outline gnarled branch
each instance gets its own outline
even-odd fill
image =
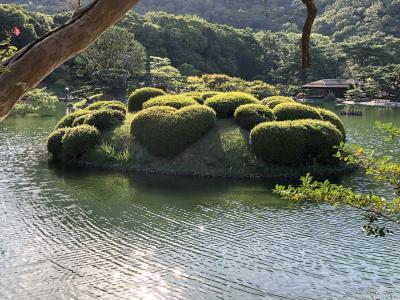
[[[0,75],[0,121],[2,121],[9,113],[17,101],[27,92],[34,87],[59,66],[69,59],[85,49],[95,41],[105,30],[111,26],[129,11],[139,0],[96,0],[91,4],[85,8],[72,18],[69,22],[32,43],[18,52],[9,60],[5,64],[9,71]]]

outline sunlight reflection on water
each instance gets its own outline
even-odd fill
[[[398,233],[383,239],[373,239],[363,236],[359,230],[362,220],[357,212],[323,206],[292,207],[269,193],[272,186],[259,182],[206,180],[117,174],[96,171],[66,170],[48,165],[43,142],[55,119],[10,119],[0,125],[0,247],[5,253],[0,252],[0,299],[85,299],[94,298],[119,299],[370,299],[376,291],[383,299],[391,293],[400,298],[400,241]],[[351,141],[377,147],[377,132],[362,129],[373,125],[373,119],[379,113],[372,111],[373,118],[362,119],[345,119]],[[345,177],[344,181],[361,189],[385,190],[359,174]],[[385,120],[400,119],[400,111],[383,114]],[[398,147],[381,144],[380,148],[386,147],[398,155]]]

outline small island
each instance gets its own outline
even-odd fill
[[[295,178],[307,172],[327,176],[348,172],[349,168],[334,158],[334,147],[345,141],[346,135],[343,124],[336,114],[327,110],[297,103],[291,97],[275,96],[260,100],[249,94],[241,92],[194,92],[182,94],[166,94],[163,90],[152,88],[141,88],[132,93],[126,105],[118,101],[99,101],[84,108],[77,110],[61,119],[49,137],[47,146],[54,159],[66,165],[80,165],[122,171],[191,176],[238,178]]]

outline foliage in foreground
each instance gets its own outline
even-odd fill
[[[363,211],[367,222],[363,227],[363,231],[368,235],[378,236],[382,237],[391,232],[393,232],[382,223],[386,222],[393,223],[400,225],[400,164],[388,156],[382,157],[376,156],[374,152],[369,153],[360,147],[355,145],[351,147],[341,144],[335,156],[351,165],[360,165],[364,172],[369,175],[382,184],[390,186],[395,190],[395,195],[391,198],[378,196],[372,192],[365,194],[356,193],[350,188],[339,185],[333,184],[327,180],[323,182],[314,181],[309,174],[301,178],[301,185],[297,187],[290,186],[286,187],[277,185],[274,192],[285,199],[295,202],[300,202],[311,201],[319,203],[327,203],[333,205],[346,205]],[[400,136],[400,128],[393,126],[393,124],[383,124],[378,122],[377,127],[388,134],[391,140],[397,140]]]

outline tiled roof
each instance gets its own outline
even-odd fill
[[[339,79],[323,79],[304,85],[303,84],[303,88],[349,88],[349,85],[354,85],[355,81],[352,79],[347,80]]]

